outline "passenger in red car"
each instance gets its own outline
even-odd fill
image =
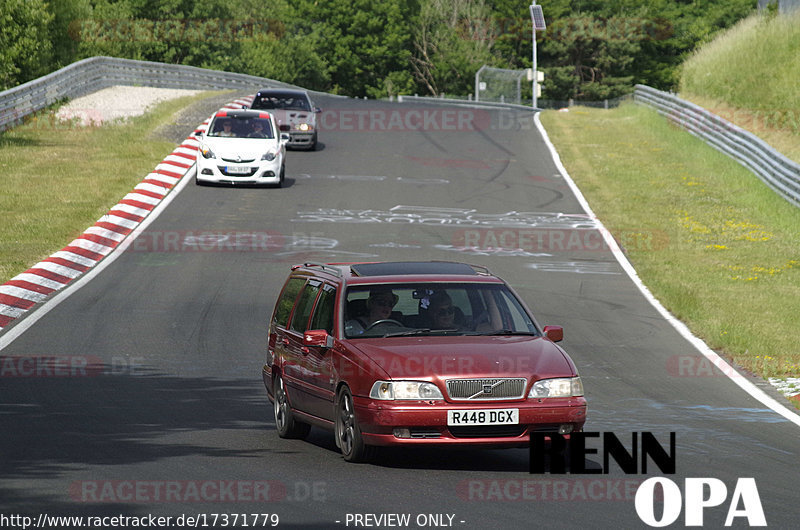
[[[431,329],[454,329],[459,327],[456,322],[456,309],[453,305],[451,297],[444,291],[436,291],[431,295],[430,304],[428,311],[431,319]]]

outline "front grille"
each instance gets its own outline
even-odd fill
[[[489,426],[450,426],[449,429],[453,437],[460,438],[504,437],[519,437],[525,432],[527,425],[491,425]]]
[[[256,159],[255,158],[251,159],[241,159],[226,158],[222,157],[222,160],[227,162],[240,163],[248,163],[252,162]]]
[[[526,378],[493,378],[489,379],[469,379],[447,380],[447,389],[450,398],[456,400],[472,400],[477,401],[507,399],[518,399],[524,396],[526,382]]]

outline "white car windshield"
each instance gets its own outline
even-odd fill
[[[220,137],[274,139],[271,121],[266,118],[235,118],[227,116],[218,116],[211,122],[207,136],[212,137]]]
[[[390,284],[354,286],[347,290],[345,305],[345,336],[349,338],[386,337],[420,335],[501,335],[512,334],[541,335],[532,319],[509,289],[505,285],[437,283],[418,284]]]

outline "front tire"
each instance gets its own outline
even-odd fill
[[[281,375],[276,375],[274,382],[274,409],[276,429],[279,437],[291,439],[303,439],[309,434],[311,425],[295,420],[290,404],[289,404],[283,381]]]
[[[347,387],[343,387],[340,391],[337,401],[336,420],[335,430],[336,442],[342,453],[344,459],[349,462],[363,462],[369,459],[372,454],[372,447],[365,444],[356,418],[353,399],[351,393]]]

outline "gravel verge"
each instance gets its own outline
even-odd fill
[[[76,119],[78,124],[86,126],[97,126],[110,121],[122,120],[143,114],[150,108],[158,103],[179,97],[195,95],[201,92],[197,90],[171,89],[163,88],[120,86],[114,86],[74,99],[60,108],[56,114],[58,118],[65,121]]]
[[[74,119],[79,126],[99,126],[105,123],[123,120],[146,113],[157,104],[172,99],[199,94],[205,91],[197,90],[173,89],[148,87],[114,86],[72,100],[58,109],[56,113],[57,118],[65,121]],[[254,90],[248,92],[238,91],[210,92],[208,97],[193,103],[177,113],[173,121],[161,127],[153,133],[155,137],[167,139],[177,144],[182,142],[200,124],[223,106],[238,98],[254,94]]]

